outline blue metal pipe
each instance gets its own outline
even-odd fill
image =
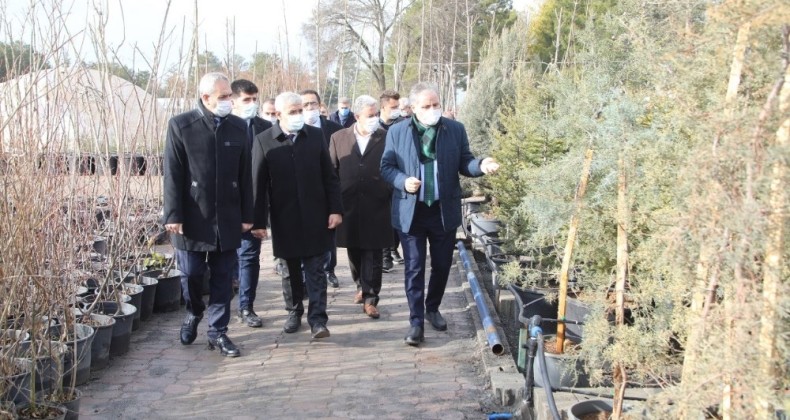
[[[499,338],[496,327],[492,319],[488,308],[483,297],[483,292],[473,271],[469,256],[462,241],[457,241],[457,247],[466,273],[467,279],[469,283],[482,321],[483,327],[487,335],[488,346],[495,355],[500,355],[504,353],[504,348]]]

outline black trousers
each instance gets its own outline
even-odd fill
[[[310,257],[286,259],[289,274],[288,278],[283,278],[283,294],[288,312],[300,317],[304,314],[303,297],[303,283],[306,287],[309,301],[307,315],[308,324],[312,327],[317,324],[325,325],[329,319],[326,311],[327,303],[327,280],[324,274],[325,253]]]
[[[357,290],[362,290],[364,299],[367,304],[377,305],[382,284],[382,261],[383,251],[380,249],[370,249],[348,248],[347,251],[352,278],[357,285]]]

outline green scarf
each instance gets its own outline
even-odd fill
[[[420,157],[421,163],[425,164],[425,163],[436,159],[436,150],[435,145],[437,133],[437,126],[427,126],[423,124],[412,114],[412,119],[415,126],[421,139],[421,150]]]
[[[436,158],[436,148],[435,146],[437,134],[437,126],[427,126],[423,124],[413,115],[412,119],[421,139],[420,160],[424,167],[424,178],[422,187],[424,190],[423,199],[424,203],[430,207],[433,204],[435,195],[434,186],[434,162]]]

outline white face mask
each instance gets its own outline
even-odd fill
[[[442,109],[434,109],[432,108],[427,110],[421,110],[418,112],[416,112],[416,116],[419,121],[423,124],[428,126],[432,126],[437,124],[442,114]]]
[[[395,109],[390,111],[389,118],[390,121],[393,121],[399,118],[400,116],[400,111],[399,109]]]
[[[306,123],[314,126],[318,123],[320,114],[319,110],[305,110],[303,112],[305,124]]]
[[[364,125],[365,129],[369,134],[375,132],[379,127],[379,122],[377,118],[373,117],[372,118],[368,118]]]
[[[302,129],[304,125],[304,118],[302,114],[297,114],[295,115],[289,115],[286,117],[287,123],[287,128],[290,133],[294,133]]]
[[[245,107],[241,109],[238,115],[240,118],[248,120],[256,116],[258,112],[258,102],[252,102]]]
[[[274,123],[278,120],[277,119],[276,115],[267,115],[265,114],[261,116],[261,118],[272,123]]]
[[[221,118],[225,117],[232,112],[232,103],[229,99],[224,101],[218,101],[215,109],[213,112],[215,115]]]

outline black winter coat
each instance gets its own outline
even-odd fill
[[[299,131],[295,143],[289,141],[278,124],[256,136],[253,146],[253,185],[255,205],[255,230],[266,227],[270,218],[274,256],[285,259],[315,256],[327,252],[332,244],[328,221],[330,214],[343,214],[339,181],[331,165],[329,154],[320,129],[306,125]]]
[[[233,115],[226,116],[217,127],[214,121],[214,116],[199,99],[197,109],[170,118],[168,126],[164,158],[164,201],[163,224],[182,223],[184,234],[171,234],[171,242],[176,249],[194,251],[225,251],[239,248],[241,241],[241,224],[253,222],[253,201],[249,143],[245,121]]]
[[[341,188],[344,209],[343,222],[337,230],[336,242],[338,247],[368,249],[383,249],[393,245],[393,237],[390,219],[392,186],[380,176],[380,163],[385,145],[386,131],[381,128],[372,134],[363,154],[361,154],[352,126],[335,133],[330,144],[330,155],[333,166],[338,172]]]

